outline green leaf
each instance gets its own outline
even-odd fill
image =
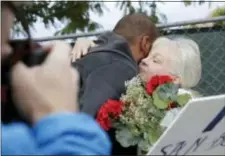
[[[158,94],[162,100],[167,101],[168,103],[172,101],[175,101],[177,97],[178,87],[179,89],[178,85],[171,83],[163,85],[162,85],[157,88],[158,90],[158,92],[157,90]]]
[[[117,129],[116,132],[116,140],[122,145],[120,146],[127,147],[137,145],[140,139],[139,137],[134,137],[131,132],[128,128],[125,127],[121,129]]]
[[[142,154],[145,153],[143,154],[147,154],[149,146],[150,146],[147,140],[148,139],[142,139],[138,144],[138,148],[140,149]]]
[[[183,95],[179,95],[177,99],[177,103],[181,106],[185,105],[191,98],[192,97],[188,94],[181,94]]]
[[[213,10],[211,14],[213,14],[210,16],[214,17],[223,16],[225,15],[225,5],[220,7],[219,7],[214,10]],[[219,26],[225,26],[225,21],[220,21],[218,22],[214,23]]]
[[[153,144],[157,141],[161,134],[157,132],[157,130],[156,129],[152,130],[154,129],[149,129],[149,136],[148,136],[151,144]]]
[[[187,6],[191,5],[192,2],[189,0],[183,0],[185,6]]]
[[[177,100],[177,98],[178,86],[176,84],[170,83],[168,84],[162,85],[157,88],[153,93],[153,104],[157,106],[158,108],[163,109],[167,108],[168,104],[172,102]]]
[[[153,103],[156,107],[160,109],[164,109],[168,107],[168,102],[161,99],[158,94],[157,92],[157,88],[153,93]]]

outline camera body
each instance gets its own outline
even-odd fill
[[[2,118],[2,122],[5,124],[15,121],[20,121],[28,123],[22,115],[20,115],[16,108],[12,97],[11,78],[11,69],[14,64],[18,61],[22,61],[28,66],[32,66],[39,65],[44,61],[48,54],[48,52],[45,52],[38,43],[30,43],[26,41],[10,41],[10,44],[13,50],[13,53],[5,60],[4,61],[1,66],[1,102],[2,110],[1,108]]]

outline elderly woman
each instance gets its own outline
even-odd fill
[[[177,38],[172,40],[164,37],[159,37],[154,43],[151,51],[147,58],[143,59],[139,66],[140,68],[140,74],[143,80],[148,80],[154,75],[167,74],[174,78],[176,83],[180,84],[181,88],[185,89],[189,89],[197,85],[201,77],[201,61],[199,48],[197,44],[193,40],[182,38]]]
[[[174,82],[180,85],[179,93],[188,92],[194,98],[200,95],[197,92],[190,89],[196,86],[201,78],[201,73],[202,69],[201,64],[200,51],[198,46],[193,40],[182,38],[177,38],[172,40],[165,37],[159,37],[154,43],[151,51],[147,58],[143,59],[139,66],[140,70],[140,74],[141,78],[145,81],[149,80],[152,76],[157,74],[160,75],[169,75],[174,78]],[[181,108],[177,108],[169,111],[164,118],[161,123],[162,126],[167,127],[174,119],[179,112]]]

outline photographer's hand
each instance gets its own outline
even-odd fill
[[[16,106],[22,115],[23,115],[33,123],[40,120],[43,117],[52,113],[68,111],[72,112],[76,112],[78,108],[77,104],[78,82],[78,74],[70,65],[70,57],[71,47],[64,42],[56,41],[47,47],[46,47],[50,52],[49,56],[46,59],[42,65],[30,68],[21,62],[15,65],[12,70],[12,80],[13,98],[15,102]]]

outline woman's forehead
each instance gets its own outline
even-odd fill
[[[169,42],[171,43],[158,45],[152,48],[151,53],[153,55],[160,55],[164,56],[173,55],[177,54],[178,50],[178,48],[175,43]]]

